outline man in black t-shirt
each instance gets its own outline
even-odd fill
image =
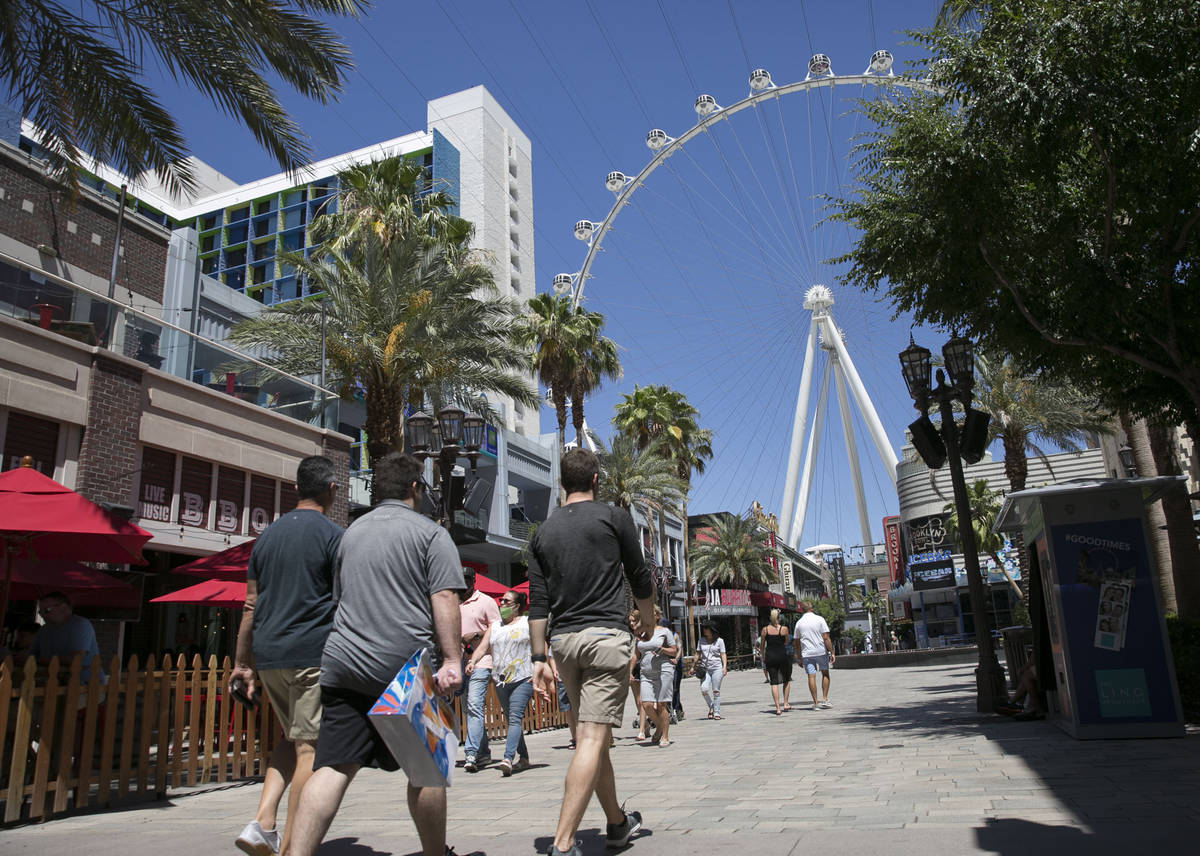
[[[566,496],[564,505],[536,529],[529,545],[530,606],[529,618],[534,685],[547,695],[555,689],[553,672],[546,661],[547,623],[551,624],[550,639],[558,671],[578,720],[576,751],[567,770],[558,826],[547,853],[582,855],[574,837],[593,791],[606,814],[608,847],[623,847],[641,827],[642,817],[637,811],[625,812],[618,800],[609,752],[613,725],[620,726],[628,690],[628,671],[634,645],[626,621],[624,579],[628,580],[642,617],[640,632],[648,637],[653,629],[654,586],[629,512],[595,501],[600,466],[595,453],[576,447],[561,457],[561,480]]]
[[[282,841],[275,827],[279,803],[290,782],[292,791],[288,809],[299,804],[300,794],[313,771],[314,752],[321,719],[319,676],[322,651],[334,618],[333,579],[343,530],[327,518],[337,487],[333,462],[324,456],[309,456],[299,463],[296,482],[299,501],[296,508],[280,517],[259,536],[252,549],[247,572],[247,591],[230,685],[253,695],[259,688],[267,695],[283,729],[283,738],[273,751],[256,815],[234,842],[244,852],[260,856],[281,852],[289,843],[295,811],[289,810]]]

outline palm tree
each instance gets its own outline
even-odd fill
[[[357,16],[368,4],[367,0],[230,0],[221,4],[198,0],[145,0],[137,3],[100,0],[77,4],[36,0],[6,0],[0,13],[0,77],[17,106],[42,132],[38,143],[46,150],[54,170],[75,192],[79,174],[90,159],[107,163],[131,178],[152,170],[173,193],[195,187],[185,139],[175,119],[145,82],[146,65],[155,64],[203,93],[226,113],[239,119],[287,172],[294,172],[312,160],[302,132],[286,112],[268,79],[274,75],[303,95],[325,104],[340,93],[346,73],[353,68],[350,52],[321,16]]]
[[[601,334],[605,318],[599,313],[587,311],[578,306],[575,311],[579,333],[575,342],[576,356],[575,370],[570,379],[572,422],[580,446],[584,445],[584,402],[587,395],[599,388],[605,379],[620,379],[621,369],[616,343]]]
[[[1003,537],[991,530],[1001,507],[1002,495],[998,492],[990,489],[985,479],[978,479],[967,486],[968,500],[972,513],[971,525],[977,550],[985,552],[991,557],[1009,585],[1019,598],[1023,598],[1023,592],[1008,572],[997,552],[1003,547]],[[955,503],[948,503],[944,509],[945,518],[944,523],[948,538],[961,545],[963,541],[958,519]]]
[[[572,421],[579,444],[583,445],[584,399],[606,379],[621,376],[616,343],[601,334],[604,322],[603,315],[572,306],[570,297],[544,293],[536,295],[528,301],[527,308],[517,327],[517,336],[532,351],[531,366],[548,390],[556,414],[560,445],[564,445],[569,398]]]
[[[1011,356],[976,354],[976,405],[991,415],[988,443],[1000,438],[1004,451],[1004,470],[1012,492],[1026,487],[1029,454],[1036,456],[1050,469],[1050,462],[1040,443],[1047,442],[1071,451],[1079,451],[1089,433],[1113,433],[1112,417],[1101,410],[1097,402],[1073,387],[1061,384],[1041,374],[1022,373],[1017,369]],[[1022,535],[1018,533],[1014,536],[1022,579],[1027,581],[1029,572]]]
[[[1020,373],[1010,356],[976,355],[976,381],[975,394],[978,407],[991,415],[989,442],[999,438],[1003,444],[1005,474],[1012,491],[1025,489],[1028,470],[1027,457],[1036,456],[1049,466],[1046,453],[1039,443],[1049,443],[1070,451],[1079,451],[1089,434],[1114,432],[1112,416],[1101,409],[1097,402],[1073,387],[1061,384],[1041,374]]]
[[[609,446],[592,434],[597,445],[601,471],[598,500],[611,503],[627,511],[637,508],[649,521],[652,508],[665,508],[674,510],[682,501],[686,485],[675,475],[674,465],[660,453],[660,445],[653,444],[645,449],[638,449],[634,440],[623,435],[614,435]]]
[[[687,499],[693,473],[703,474],[706,461],[713,457],[711,430],[699,428],[696,419],[699,414],[682,393],[661,385],[642,387],[635,386],[633,393],[625,394],[616,408],[613,423],[621,433],[633,439],[643,448],[658,440],[665,443],[664,452],[675,464],[678,477],[684,482],[685,490],[681,511],[683,534],[683,561],[686,586],[688,590],[688,624],[691,628],[691,600],[693,578],[690,561],[690,536],[688,530]],[[665,523],[660,516],[660,543],[665,540]]]
[[[480,394],[495,392],[529,405],[536,402],[536,393],[521,375],[528,365],[527,354],[512,335],[517,304],[498,295],[488,266],[469,261],[461,246],[434,239],[424,227],[428,220],[419,218],[384,240],[381,230],[362,228],[353,242],[340,241],[327,222],[313,227],[328,238],[307,258],[295,253],[280,257],[303,273],[313,291],[323,292],[326,309],[327,382],[345,398],[361,395],[366,405],[365,431],[370,459],[403,447],[404,409],[451,402],[480,409]],[[279,368],[300,375],[319,373],[321,301],[301,300],[276,305],[235,327],[230,338],[243,347],[259,347],[273,354]],[[355,209],[339,206],[344,226]],[[396,203],[419,212],[420,204]]]
[[[709,515],[706,520],[707,536],[704,540],[698,539],[692,550],[692,564],[697,581],[711,585],[724,582],[745,586],[752,583],[771,584],[778,580],[772,560],[780,558],[778,551],[773,549],[757,521],[750,513],[741,515],[725,514]]]

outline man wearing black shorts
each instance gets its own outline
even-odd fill
[[[290,856],[314,856],[351,781],[362,765],[373,765],[392,772],[400,767],[366,716],[385,687],[415,652],[435,645],[442,663],[435,676],[435,690],[444,696],[461,686],[459,595],[466,588],[457,551],[447,531],[415,511],[424,489],[421,462],[411,456],[391,453],[376,463],[373,486],[379,504],[347,529],[341,543],[335,589],[338,605],[333,627],[326,642],[321,665],[322,717],[313,775],[303,793]],[[408,782],[407,801],[425,856],[445,856],[446,788]]]

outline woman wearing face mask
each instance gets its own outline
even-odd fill
[[[509,591],[504,594],[499,603],[500,619],[491,623],[469,660],[466,669],[468,675],[473,671],[478,660],[490,653],[493,659],[492,678],[508,723],[508,728],[503,760],[498,764],[501,774],[507,777],[530,766],[522,725],[523,716],[533,694],[531,652],[528,620],[523,613],[527,605],[527,597],[523,592]]]

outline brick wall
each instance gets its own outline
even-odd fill
[[[132,496],[134,472],[140,465],[137,461],[139,426],[143,402],[142,379],[143,373],[140,369],[98,353],[94,358],[88,393],[88,423],[84,431],[80,452],[77,485],[79,492],[93,501],[128,504]]]
[[[336,481],[339,486],[329,517],[339,525],[345,527],[349,525],[349,468],[351,439],[341,434],[331,433],[325,437],[321,454],[332,459],[336,468]]]
[[[25,162],[23,154],[0,148],[0,232],[31,247],[44,246],[54,248],[60,260],[107,280],[110,273],[117,218],[116,203],[106,204],[89,191],[83,189],[75,200],[59,185],[48,179],[36,165]],[[124,288],[161,304],[169,237],[165,230],[148,223],[127,209],[122,234],[123,253],[118,262],[117,275],[118,299],[125,299]]]

